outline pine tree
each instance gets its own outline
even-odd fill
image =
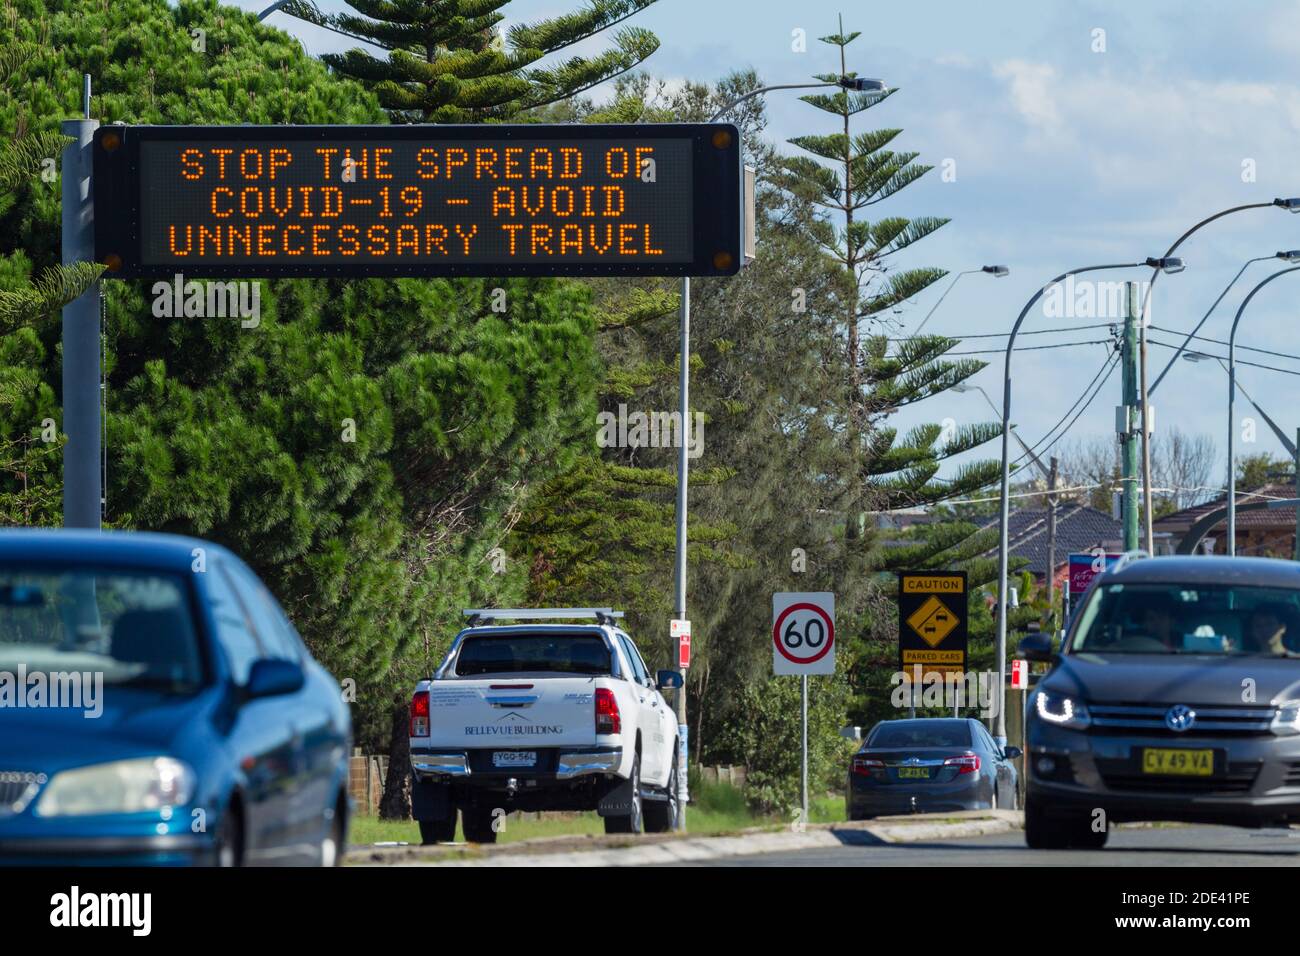
[[[860,92],[841,89],[833,93],[802,96],[803,101],[838,119],[841,129],[835,133],[799,136],[789,141],[811,155],[788,159],[783,184],[795,202],[808,203],[823,212],[812,234],[842,273],[838,305],[843,324],[848,372],[842,425],[848,447],[859,449],[861,494],[850,506],[845,532],[852,538],[862,533],[862,506],[883,510],[936,502],[980,488],[996,475],[996,462],[981,462],[963,467],[948,481],[933,480],[943,462],[999,436],[1000,426],[985,423],[960,427],[920,426],[901,436],[887,425],[887,419],[905,405],[931,397],[979,372],[984,362],[942,359],[957,341],[933,336],[889,340],[889,323],[879,317],[908,301],[947,274],[938,268],[894,269],[893,257],[948,223],[948,218],[887,216],[864,218],[868,210],[890,199],[933,168],[916,162],[918,153],[887,148],[902,130],[884,129],[853,134],[852,118],[892,97],[898,91]],[[828,84],[857,74],[848,70],[847,48],[861,33],[846,33],[841,30],[820,40],[838,49],[840,72],[815,77]],[[875,330],[863,341],[864,323]]]
[[[592,58],[575,56],[547,66],[539,61],[611,29],[652,4],[656,0],[589,0],[586,9],[530,24],[517,24],[503,32],[505,0],[346,0],[355,13],[325,14],[310,0],[294,0],[283,9],[292,16],[389,51],[385,60],[359,49],[323,57],[336,71],[373,89],[396,122],[460,123],[507,119],[523,111],[563,101],[633,68],[658,49],[658,39],[648,30],[627,25],[613,32],[613,47]]]
[[[40,276],[0,290],[0,332],[47,318],[64,305],[80,296],[102,272],[102,266],[92,263],[54,264],[46,267]],[[16,114],[13,137],[0,144],[0,217],[19,201],[19,194],[37,182],[54,183],[52,178],[41,180],[42,175],[60,155],[70,139],[57,130],[30,131],[25,116],[21,111]],[[43,53],[43,43],[18,40],[12,32],[0,32],[0,92],[13,96],[13,81],[25,63]],[[10,7],[6,15],[12,22],[17,11]]]

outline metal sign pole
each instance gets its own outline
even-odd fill
[[[683,277],[681,281],[680,306],[680,357],[679,384],[681,425],[678,461],[678,482],[676,502],[676,542],[675,573],[677,618],[687,619],[686,603],[687,581],[687,499],[689,460],[685,428],[689,427],[690,277]],[[686,671],[679,668],[682,678],[682,685],[676,692],[676,715],[679,737],[678,764],[678,799],[675,829],[681,831],[686,830],[686,806],[689,798],[688,777],[688,741]]]
[[[809,816],[808,777],[808,675],[801,675],[802,689],[802,811],[801,822],[807,823]]]
[[[63,431],[67,437],[63,460],[63,522],[65,527],[100,529],[102,508],[101,467],[101,403],[99,282],[95,282],[80,296],[62,308],[62,339]],[[83,89],[83,119],[63,121],[62,132],[75,140],[64,149],[62,157],[62,264],[94,261],[95,246],[92,171],[92,136],[100,124],[90,118],[90,76],[85,74]]]

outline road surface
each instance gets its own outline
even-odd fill
[[[839,831],[844,844],[836,847],[726,858],[682,865],[717,866],[1019,866],[1140,866],[1161,867],[1184,866],[1300,866],[1300,830],[1251,830],[1213,826],[1164,826],[1160,827],[1121,827],[1112,833],[1104,850],[1032,851],[1025,846],[1021,831],[959,839],[890,844],[882,843],[863,831]]]

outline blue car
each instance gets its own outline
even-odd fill
[[[276,864],[335,865],[343,853],[348,822],[347,765],[351,742],[351,718],[337,683],[313,658],[268,589],[242,561],[220,545],[180,536],[123,532],[17,530],[0,532],[0,862],[7,865]]]

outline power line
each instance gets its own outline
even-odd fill
[[[1282,368],[1236,359],[1235,364],[1273,371],[1285,374],[1300,376],[1300,370]],[[1149,338],[1147,343],[1177,350],[1179,346]],[[1204,355],[1208,358],[1212,358],[1227,362],[1228,357],[1198,351],[1198,354]]]
[[[1080,395],[1061,417],[1030,450],[1035,454],[1048,449],[1065,434],[1077,419],[1078,414],[1070,422],[1062,433],[1052,440],[1046,448],[1041,447],[1073,412],[1086,400],[1085,409],[1089,406],[1097,393],[1093,389],[1100,379],[1103,387],[1118,362],[1119,355],[1115,354],[1107,357],[1098,371],[1085,387]],[[1031,456],[1027,452],[1016,459],[1013,464],[1018,465]]]
[[[1109,366],[1105,376],[1097,385],[1085,403],[1078,410],[1062,431],[1045,447],[1040,450],[1043,454],[1048,451],[1062,438],[1067,434],[1074,424],[1089,407],[1106,384],[1120,362],[1117,354]]]
[[[1019,333],[1018,337],[1037,335],[1052,334],[1108,328],[1115,328],[1118,323],[1103,323],[1059,328],[1023,331]],[[1007,338],[1011,332],[981,333],[965,333],[949,335],[936,334],[935,337],[945,337],[959,340],[985,338]],[[890,338],[890,342],[902,342],[909,341],[908,337],[902,338]]]
[[[1032,351],[1101,344],[1111,344],[1111,339],[1103,339],[1099,340],[1092,340],[1051,344],[1038,346],[1027,346],[1013,348],[1013,352]],[[1006,349],[988,349],[984,350],[975,350],[959,352],[948,352],[944,354],[953,356],[962,355],[999,354],[1004,354]]]
[[[1237,344],[1236,349],[1266,354],[1267,355],[1300,361],[1300,355]],[[1230,345],[1228,341],[1197,335],[1189,335],[1190,338],[1225,346]],[[1179,335],[1187,335],[1181,331],[1158,327],[1153,325],[1148,327],[1156,331]]]

